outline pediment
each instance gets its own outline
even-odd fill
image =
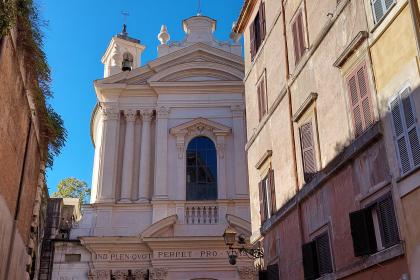
[[[230,133],[231,129],[228,127],[222,124],[203,118],[198,118],[191,121],[182,124],[175,127],[171,128],[170,133],[173,135],[184,135],[189,133],[193,131],[210,131],[214,133],[216,135],[226,135]]]
[[[159,221],[158,221],[150,226],[141,233],[141,238],[160,237],[173,237],[174,235],[174,226],[178,220],[178,216],[177,215],[174,215],[167,217]]]

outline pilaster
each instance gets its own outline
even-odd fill
[[[136,111],[132,110],[125,110],[124,113],[126,124],[125,138],[124,151],[122,176],[121,193],[121,198],[120,202],[131,202],[131,192],[133,183],[133,179],[134,153],[134,146],[135,142],[134,135],[134,127],[136,116]]]
[[[119,119],[120,114],[118,108],[112,107],[102,108],[103,118],[103,140],[101,144],[101,163],[99,179],[98,202],[115,202],[115,191],[116,169],[116,164],[118,139]]]
[[[150,169],[151,147],[151,122],[153,113],[153,109],[143,109],[140,111],[142,118],[142,130],[141,141],[140,162],[139,183],[138,202],[148,202],[150,199]]]
[[[160,107],[157,109],[156,132],[156,138],[155,161],[155,168],[154,189],[154,193],[153,200],[168,200],[168,185],[167,176],[168,160],[167,156],[168,152],[168,118],[170,109],[166,107]]]
[[[236,105],[231,107],[233,122],[233,128],[234,150],[234,162],[235,170],[234,168],[235,180],[235,196],[238,198],[248,198],[247,175],[246,164],[245,145],[245,120],[244,105]]]

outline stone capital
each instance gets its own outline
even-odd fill
[[[124,110],[124,115],[125,117],[127,122],[134,122],[136,118],[136,111],[134,110],[128,109],[130,110]]]
[[[243,118],[245,115],[245,109],[244,105],[238,104],[237,105],[233,105],[231,106],[232,116],[238,118]]]
[[[156,111],[157,111],[157,117],[160,118],[168,118],[170,112],[170,108],[162,106],[160,107],[158,107]]]
[[[140,113],[142,117],[143,121],[148,122],[150,122],[152,118],[153,114],[153,110],[151,109],[142,109],[141,108]]]
[[[102,112],[104,117],[104,120],[118,120],[119,116],[119,109],[117,108],[110,108],[104,107],[106,108],[102,108]]]

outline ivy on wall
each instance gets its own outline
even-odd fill
[[[47,62],[46,55],[42,49],[43,45],[43,34],[41,29],[47,24],[41,20],[36,6],[33,0],[0,0],[0,37],[7,36],[12,27],[17,29],[17,49],[19,57],[27,67],[24,67],[28,77],[29,91],[32,93],[35,104],[35,114],[39,117],[41,133],[44,142],[40,143],[44,152],[44,157],[47,167],[51,167],[53,163],[54,157],[58,155],[65,144],[67,133],[64,127],[64,123],[61,117],[47,102],[53,95],[50,87],[51,81],[51,75],[49,66]]]

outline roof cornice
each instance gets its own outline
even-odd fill
[[[239,34],[243,33],[251,15],[253,10],[256,5],[258,1],[259,0],[245,0],[243,5],[239,16],[234,27],[233,28],[233,32]]]

